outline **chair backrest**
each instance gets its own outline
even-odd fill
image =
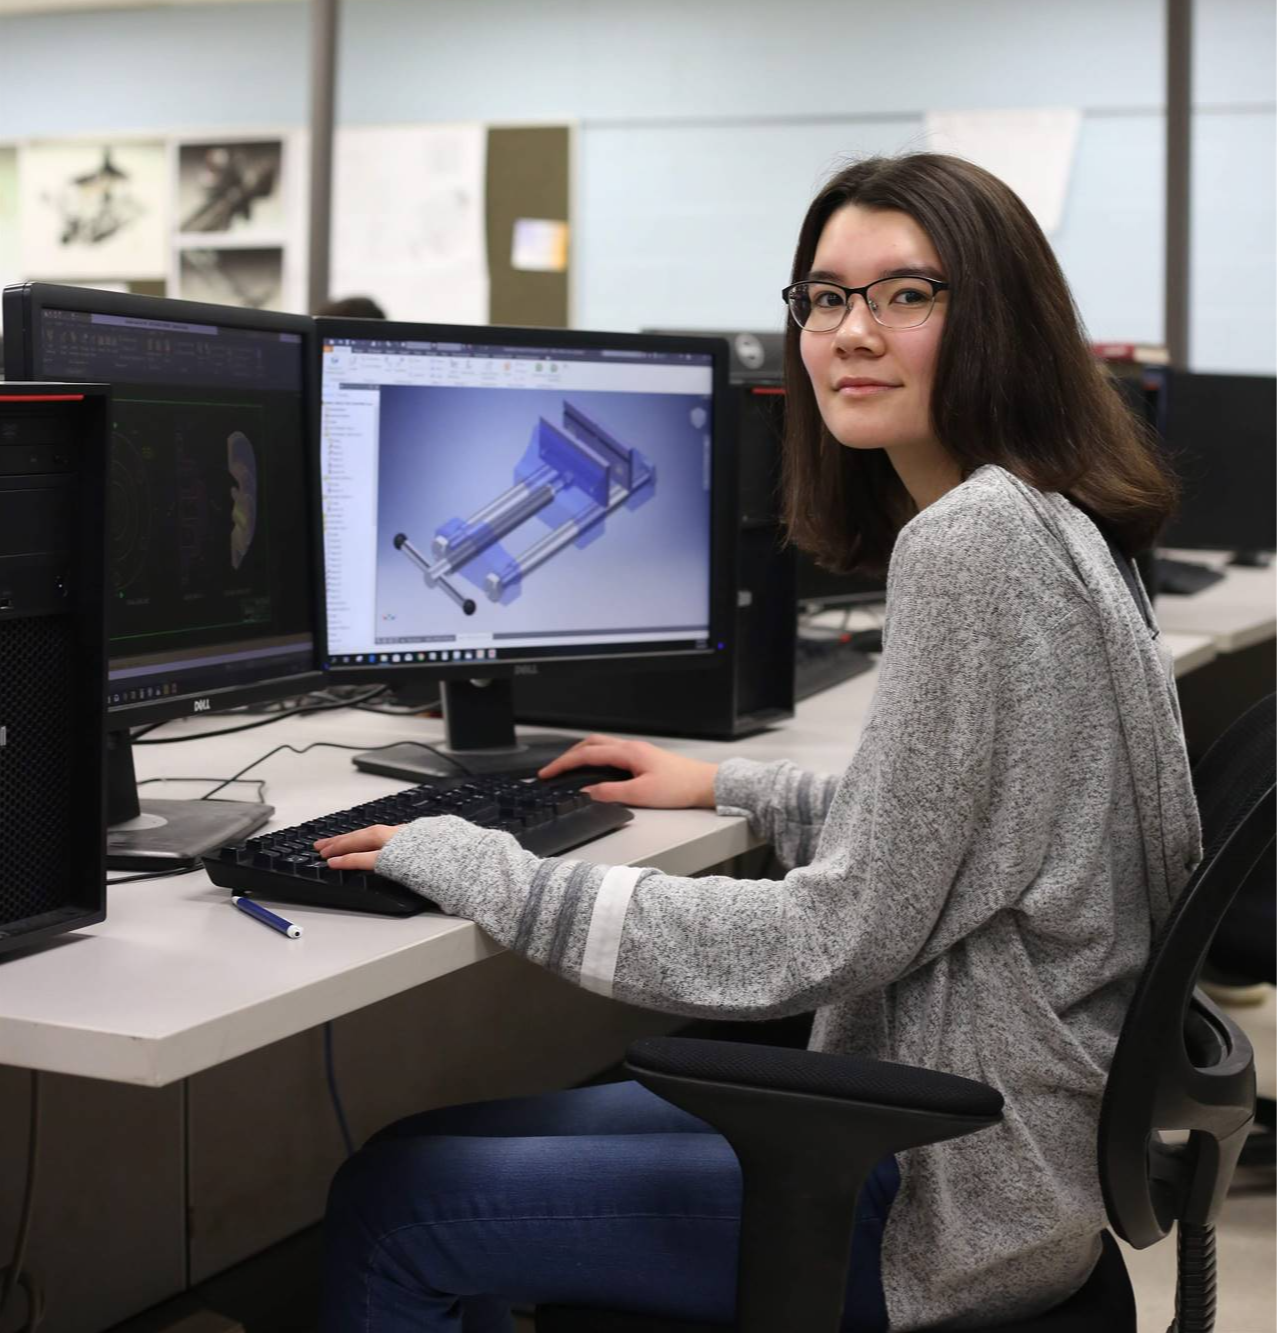
[[[1213,935],[1235,895],[1273,839],[1277,802],[1274,793],[1274,696],[1267,697],[1236,721],[1194,767],[1193,778],[1202,820],[1204,856],[1158,936],[1124,1022],[1105,1089],[1099,1131],[1099,1171],[1108,1213],[1115,1231],[1138,1249],[1160,1241],[1175,1223],[1208,1224],[1215,1218],[1255,1111],[1254,1054],[1245,1035],[1194,988]]]

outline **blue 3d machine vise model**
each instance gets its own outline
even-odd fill
[[[569,545],[584,546],[601,534],[605,517],[623,506],[637,508],[654,494],[656,468],[636,449],[624,445],[581,410],[564,401],[562,429],[540,417],[533,431],[529,447],[515,473],[515,484],[464,521],[455,518],[440,526],[432,541],[432,560],[415,547],[404,532],[394,536],[394,545],[421,570],[427,587],[442,589],[468,616],[475,613],[476,603],[449,580],[516,529],[556,502],[570,514],[516,556],[499,561],[481,580],[485,592],[492,602],[506,604],[518,594],[522,579]]]

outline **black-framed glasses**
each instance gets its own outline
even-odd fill
[[[832,332],[840,327],[847,314],[853,296],[860,295],[874,319],[885,328],[904,329],[920,326],[930,317],[938,294],[949,289],[948,282],[915,275],[906,275],[880,279],[861,287],[848,287],[826,281],[807,280],[795,283],[783,289],[782,295],[796,324],[804,330],[814,332]]]

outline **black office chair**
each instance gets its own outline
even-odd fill
[[[1241,986],[1277,984],[1277,843],[1270,843],[1265,854],[1239,893],[1216,934],[1208,956],[1211,978],[1219,984]],[[1240,1166],[1271,1167],[1277,1163],[1277,1104],[1272,1097],[1260,1097],[1257,1102],[1256,1122],[1241,1155]]]
[[[1274,699],[1270,696],[1236,721],[1193,771],[1203,818],[1205,855],[1157,939],[1122,1028],[1103,1098],[1098,1141],[1099,1177],[1112,1229],[1138,1249],[1158,1242],[1178,1223],[1177,1313],[1170,1333],[1211,1333],[1215,1310],[1214,1226],[1255,1111],[1254,1054],[1245,1035],[1194,988],[1203,960],[1221,918],[1274,839]],[[873,1165],[885,1154],[978,1131],[1000,1120],[1002,1097],[986,1085],[934,1072],[854,1057],[674,1038],[649,1038],[631,1045],[626,1067],[646,1087],[715,1126],[731,1144],[741,1162],[744,1190],[737,1286],[738,1333],[831,1333],[839,1327],[857,1194]],[[1102,1256],[1087,1283],[1067,1301],[1044,1314],[998,1326],[997,1333],[1136,1333],[1135,1303],[1118,1244],[1105,1232]],[[537,1311],[537,1333],[702,1333],[725,1327],[615,1311],[544,1307]]]

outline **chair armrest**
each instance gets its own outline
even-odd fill
[[[779,1329],[802,1329],[807,1333],[831,1333],[839,1327],[857,1198],[866,1178],[879,1161],[896,1151],[959,1137],[997,1124],[1004,1100],[995,1089],[966,1078],[859,1057],[690,1038],[645,1038],[631,1044],[625,1065],[642,1085],[708,1123],[725,1137],[742,1165],[743,1190],[738,1269],[737,1314],[739,1333],[775,1333]]]
[[[887,1108],[963,1116],[998,1117],[1003,1109],[1003,1095],[984,1083],[941,1072],[857,1056],[691,1038],[654,1037],[637,1040],[629,1048],[627,1062],[636,1075],[656,1073],[770,1091],[811,1094]]]

